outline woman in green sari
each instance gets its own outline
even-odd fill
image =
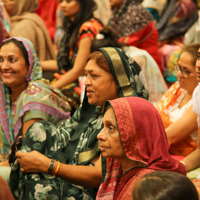
[[[100,147],[97,139],[97,135],[102,128],[102,119],[103,115],[102,110],[105,101],[109,99],[114,99],[118,97],[131,96],[136,96],[148,99],[148,91],[146,90],[144,78],[142,71],[135,61],[127,56],[121,49],[108,47],[109,48],[102,48],[90,55],[85,69],[86,79],[85,83],[86,89],[86,94],[80,107],[69,120],[64,120],[56,127],[52,124],[45,121],[41,121],[33,124],[26,133],[26,137],[23,141],[21,150],[16,153],[18,164],[16,161],[13,166],[10,181],[11,189],[16,199],[79,199],[95,199],[97,190],[101,182],[101,166]],[[53,158],[58,161],[52,161]]]

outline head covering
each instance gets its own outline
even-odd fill
[[[110,105],[115,115],[122,146],[125,154],[129,159],[143,163],[147,168],[140,168],[140,170],[162,170],[175,171],[183,174],[187,174],[185,168],[181,163],[174,159],[169,155],[169,146],[164,128],[160,117],[158,112],[152,104],[144,99],[136,97],[129,97],[125,98],[121,98],[106,102],[106,105]],[[119,177],[121,169],[120,163],[115,163],[116,159],[106,158],[107,170],[104,182],[101,185],[98,193],[99,197],[96,199],[101,199],[102,196],[107,199],[113,199]],[[115,168],[108,168],[114,164]]]
[[[170,1],[166,1],[162,14],[159,20],[156,25],[156,27],[159,33],[159,41],[163,41],[173,39],[184,35],[189,28],[198,20],[198,9],[195,3],[191,0],[183,1],[172,0]]]
[[[32,43],[28,40],[24,38],[18,37],[13,37],[14,39],[22,42],[28,54],[29,65],[29,69],[26,78],[28,85],[26,89],[21,93],[17,101],[16,107],[17,109],[14,118],[11,117],[11,110],[10,90],[0,79],[0,138],[2,143],[4,143],[6,151],[1,153],[7,153],[10,146],[14,141],[22,126],[24,120],[30,120],[28,119],[23,119],[25,112],[32,110],[37,111],[41,114],[39,114],[32,118],[42,118],[41,113],[42,112],[52,116],[56,121],[60,119],[64,119],[69,117],[69,112],[70,108],[68,104],[65,100],[65,98],[60,92],[60,91],[51,87],[48,81],[42,79],[42,70],[37,56]],[[10,38],[6,40],[13,39]]]
[[[39,5],[39,1],[37,0],[15,0],[12,11],[11,16],[15,16],[24,14],[25,12],[29,12],[33,13],[38,9]]]
[[[37,0],[15,0],[14,3],[11,15],[11,24],[12,36],[19,37],[17,36],[26,38],[32,42],[36,51],[40,61],[42,60],[46,60],[55,59],[55,54],[51,39],[46,26],[44,22],[41,17],[37,14],[36,15],[36,11],[39,5],[39,1]]]
[[[64,163],[74,165],[82,165],[89,166],[93,165],[90,161],[95,157],[100,154],[100,147],[97,139],[97,135],[102,128],[102,119],[103,115],[101,106],[90,105],[88,102],[87,96],[85,96],[82,105],[78,108],[70,119],[64,120],[56,127],[58,131],[55,131],[55,126],[45,121],[37,122],[27,131],[25,139],[23,140],[22,149],[28,151],[35,149],[35,148],[42,152],[50,158],[58,159]],[[20,194],[20,197],[24,198],[28,195],[29,197],[33,197],[39,183],[40,187],[45,188],[51,186],[51,190],[43,190],[42,192],[47,197],[46,193],[52,196],[51,194],[60,195],[59,199],[63,197],[67,199],[95,199],[97,191],[97,188],[80,187],[80,185],[76,185],[66,181],[62,181],[60,187],[56,177],[55,179],[50,176],[45,176],[45,181],[40,181],[44,176],[37,176],[40,178],[35,182],[35,175],[27,177],[26,173],[21,172],[19,167],[17,168],[15,162],[14,167],[15,171],[11,177],[10,184],[13,194]],[[141,70],[134,60],[126,56],[122,50],[115,48],[105,48],[100,49],[107,59],[118,88],[120,96],[140,96],[144,98],[148,98],[148,92],[145,88],[143,81],[144,81]],[[45,135],[45,141],[41,141],[36,135],[35,129],[42,130],[38,132]],[[26,185],[27,182],[28,186],[24,189],[23,185]],[[47,144],[56,144],[52,146],[46,145]]]
[[[113,10],[113,14],[108,24],[109,27],[113,29],[115,29],[117,37],[120,38],[124,36],[128,36],[137,32],[148,25],[153,19],[152,15],[141,5],[142,0],[123,0],[123,2],[120,8],[116,8]]]
[[[99,145],[97,143],[97,135],[102,128],[102,106],[89,105],[87,96],[85,95],[83,102],[81,106],[75,113],[70,121],[71,124],[74,124],[74,121],[78,119],[78,124],[75,130],[68,127],[64,128],[69,132],[71,136],[70,141],[66,148],[66,152],[68,152],[66,155],[67,160],[66,163],[75,164],[80,164],[87,163],[92,160],[95,156],[99,154]],[[131,58],[126,55],[124,51],[119,48],[106,47],[98,49],[105,55],[108,62],[113,76],[116,82],[120,97],[129,96],[136,96],[148,99],[148,90],[146,89],[146,85],[143,73],[137,63]],[[81,148],[77,148],[80,137],[79,136],[84,133],[89,136],[87,143],[84,144],[80,144]],[[93,149],[96,145],[96,149],[95,153],[91,153],[88,157],[84,154],[80,153],[83,152],[88,151],[88,149]],[[59,128],[62,129],[65,124],[64,124]],[[90,127],[90,129],[87,128]]]
[[[122,49],[126,52],[127,56],[128,55],[135,59],[136,61],[140,66],[141,67],[145,77],[145,79],[147,82],[147,84],[149,92],[149,101],[153,103],[157,103],[161,98],[168,88],[163,76],[159,68],[159,67],[151,55],[146,51],[133,46],[127,46]]]

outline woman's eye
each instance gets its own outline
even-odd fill
[[[9,58],[9,61],[13,63],[14,62],[16,62],[16,59],[12,58]]]
[[[197,60],[200,60],[200,53],[198,51],[197,56]]]
[[[114,130],[114,127],[113,126],[109,126],[109,130],[112,131]]]
[[[3,57],[0,57],[0,62],[3,62]]]
[[[94,78],[99,76],[95,74],[91,74],[91,77],[95,77]]]

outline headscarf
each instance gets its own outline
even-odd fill
[[[97,135],[102,128],[102,106],[89,105],[87,96],[85,96],[82,105],[78,108],[70,119],[64,120],[56,127],[54,125],[44,121],[34,123],[27,132],[22,144],[22,149],[26,151],[37,150],[51,158],[58,159],[65,164],[90,166],[94,165],[90,161],[95,157],[100,154],[100,147],[97,139]],[[35,181],[35,175],[30,176],[25,173],[21,172],[19,166],[15,163],[12,177],[10,183],[13,194],[20,194],[20,196],[23,200],[27,195],[30,196],[38,187],[41,188],[51,187],[50,190],[44,190],[41,192],[50,195],[55,192],[56,195],[61,194],[58,198],[79,199],[95,199],[97,191],[97,188],[80,187],[80,185],[76,185],[67,181],[61,182],[61,186],[57,185],[60,184],[54,180],[59,178],[54,178],[44,175],[45,181],[40,181],[44,177],[39,175],[39,180]],[[123,50],[116,48],[102,48],[104,49],[99,49],[106,57],[108,61],[120,95],[121,97],[126,96],[139,96],[144,98],[148,98],[148,92],[145,88],[144,78],[141,69],[134,60],[126,56]],[[42,141],[37,138],[37,132],[42,133],[44,140]],[[23,185],[28,186],[24,189]],[[52,134],[56,132],[56,134]]]
[[[17,101],[16,109],[17,108],[15,117],[12,120],[11,113],[11,109],[10,90],[0,79],[0,132],[1,142],[5,143],[5,152],[1,152],[6,154],[8,150],[13,143],[17,135],[22,127],[24,114],[29,111],[33,111],[36,116],[32,118],[40,118],[45,116],[40,116],[41,113],[51,116],[55,120],[54,123],[60,119],[65,119],[69,117],[70,108],[68,104],[65,100],[65,97],[61,94],[59,90],[52,88],[47,80],[42,79],[42,70],[37,56],[32,43],[28,40],[24,38],[18,37],[13,37],[15,39],[22,42],[28,54],[29,65],[29,69],[26,78],[28,85],[26,89],[21,93]],[[13,39],[11,37],[7,40]],[[29,120],[28,118],[25,120]]]
[[[179,1],[175,0],[168,0],[165,5],[160,18],[156,25],[156,27],[159,33],[159,41],[161,41],[173,39],[177,37],[184,36],[184,35],[189,28],[198,20],[198,9],[194,2],[191,0],[183,0]]]
[[[115,29],[117,37],[120,38],[124,36],[128,36],[137,32],[148,25],[149,23],[153,21],[153,17],[152,16],[141,4],[142,0],[123,0],[123,2],[119,9],[115,9],[113,10],[113,14],[108,24],[109,27],[113,29]]]
[[[47,28],[44,22],[41,17],[37,14],[36,15],[36,11],[39,5],[39,1],[37,0],[15,0],[14,3],[11,15],[11,35],[15,37],[22,37],[26,38],[32,42],[34,46],[35,50],[40,61],[43,60],[55,59],[55,54],[50,36],[49,35]]]
[[[39,1],[37,0],[30,0],[32,1],[28,0],[29,1],[25,0],[23,3],[22,0],[20,0],[20,2],[19,4],[19,0],[16,0],[13,6],[12,13],[11,12],[11,17],[14,16],[23,15],[23,14],[28,12],[33,13],[38,9],[39,5]]]
[[[102,127],[102,106],[89,105],[87,97],[86,95],[80,108],[76,111],[71,119],[69,119],[70,124],[74,124],[75,120],[79,122],[76,127],[70,127],[64,124],[60,126],[59,130],[62,130],[64,125],[67,128],[63,128],[67,130],[70,134],[70,143],[66,147],[65,153],[67,151],[66,158],[66,163],[75,164],[81,164],[90,162],[93,158],[99,154],[99,151],[95,151],[95,154],[91,154],[88,158],[85,154],[81,155],[81,152],[84,152],[94,148],[98,141],[96,137],[100,131]],[[129,96],[135,96],[143,98],[148,99],[148,92],[145,81],[143,73],[138,65],[132,58],[127,56],[123,50],[119,48],[106,47],[99,49],[105,56],[109,64],[111,71],[116,83],[120,97]],[[80,140],[80,134],[82,138],[86,137],[83,135],[88,135],[89,137],[86,144]],[[96,150],[100,148],[97,145]],[[81,145],[80,149],[76,148]],[[81,142],[81,144],[77,144]]]
[[[140,170],[162,170],[175,171],[186,175],[186,169],[181,163],[174,159],[169,155],[169,146],[166,134],[160,117],[158,112],[152,104],[146,100],[141,98],[135,97],[128,97],[126,98],[121,98],[106,102],[106,106],[110,105],[113,110],[116,120],[118,128],[119,135],[124,152],[128,159],[129,159],[143,163],[146,167]],[[114,163],[115,168],[112,168],[108,171],[106,173],[105,179],[101,186],[100,186],[97,199],[102,199],[103,196],[106,200],[113,199],[119,177],[117,176],[121,170],[121,166],[119,162],[117,164],[116,159],[110,158],[106,158],[107,169]]]

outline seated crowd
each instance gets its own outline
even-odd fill
[[[171,200],[184,199],[196,200],[200,199],[200,104],[198,98],[200,98],[200,41],[194,39],[198,33],[198,26],[200,2],[196,0],[169,1],[157,0],[100,0],[14,0],[0,0],[0,181],[1,185],[0,199],[35,200],[41,199],[110,200],[158,200],[167,199]]]

